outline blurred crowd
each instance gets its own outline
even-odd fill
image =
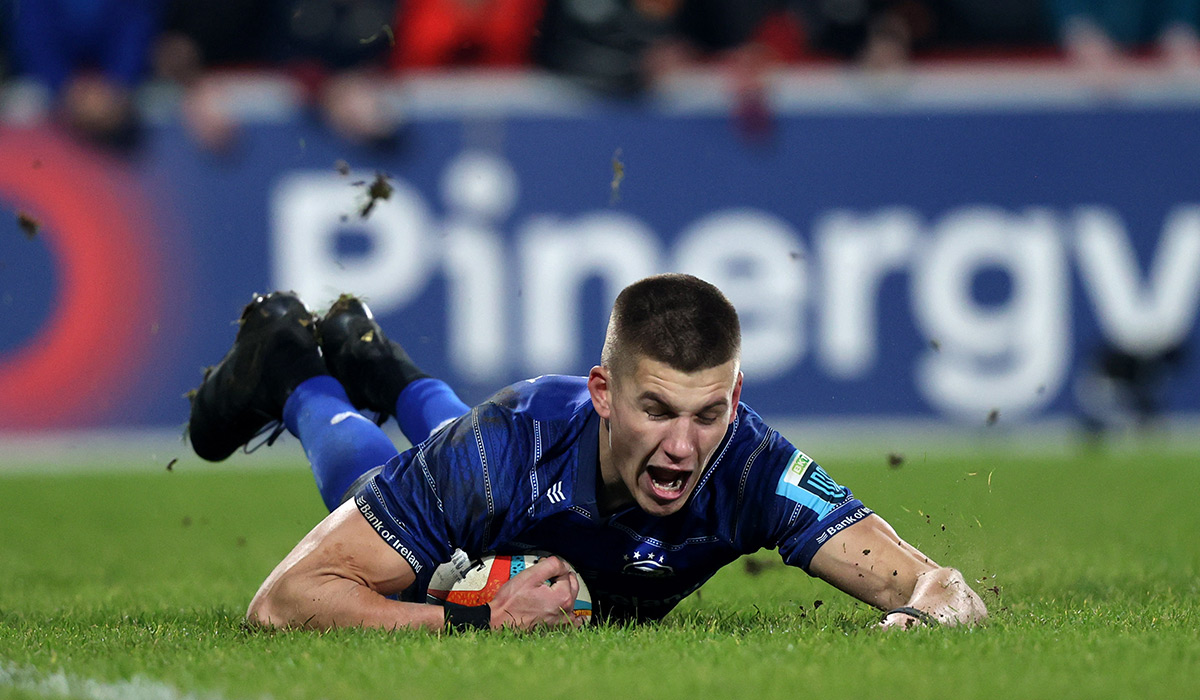
[[[397,127],[373,86],[379,79],[437,67],[539,67],[603,93],[633,97],[672,72],[700,64],[728,67],[736,89],[751,99],[765,70],[781,63],[847,63],[878,71],[901,70],[914,61],[1039,57],[1092,71],[1118,71],[1122,63],[1155,61],[1172,70],[1200,71],[1200,0],[0,0],[0,75],[43,85],[57,120],[86,139],[120,148],[136,142],[138,131],[132,91],[147,80],[179,87],[186,119],[196,137],[211,148],[223,148],[236,134],[213,78],[241,69],[285,71],[296,78],[316,112],[340,135],[359,142],[386,142]]]

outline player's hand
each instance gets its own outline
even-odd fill
[[[574,605],[579,589],[578,579],[561,558],[547,556],[514,577],[503,586],[491,602],[491,627],[497,629],[505,626],[525,630],[543,626],[582,625],[584,619],[574,616]]]
[[[970,588],[959,571],[951,568],[942,567],[925,572],[917,577],[916,585],[907,606],[923,611],[929,616],[928,621],[900,612],[890,613],[878,626],[883,629],[908,629],[929,624],[952,626],[963,624],[978,624],[987,618],[987,609],[981,598]]]

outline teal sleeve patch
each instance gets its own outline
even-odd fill
[[[818,519],[830,513],[839,505],[844,502],[848,494],[846,489],[835,482],[809,457],[797,449],[789,461],[777,485],[776,494],[789,499],[815,512]]]

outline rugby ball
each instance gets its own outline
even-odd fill
[[[543,552],[534,552],[512,555],[488,555],[478,560],[472,561],[459,549],[449,562],[439,565],[434,572],[427,590],[427,603],[440,604],[446,601],[468,606],[478,606],[490,602],[506,582],[548,554]],[[592,599],[584,581],[576,572],[579,588],[574,607],[574,615],[588,622],[592,616]],[[575,571],[568,562],[567,567]]]

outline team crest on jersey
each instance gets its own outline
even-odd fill
[[[776,494],[785,497],[817,512],[820,518],[832,510],[838,504],[844,501],[847,494],[845,489],[830,478],[819,465],[801,451],[795,450],[777,485]]]
[[[645,577],[659,577],[675,575],[673,567],[664,564],[665,555],[660,554],[656,557],[653,552],[647,553],[636,551],[631,555],[625,555],[624,559],[628,562],[624,566],[622,571],[626,574]]]

